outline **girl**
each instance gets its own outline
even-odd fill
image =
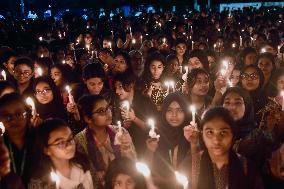
[[[148,160],[152,155],[153,157],[151,163],[154,173],[157,174],[156,178],[156,184],[161,188],[176,188],[176,182],[170,178],[175,178],[174,174],[172,170],[176,170],[177,168],[184,159],[186,154],[190,153],[190,145],[183,135],[183,130],[186,125],[189,125],[190,119],[188,108],[188,104],[184,96],[180,92],[176,92],[168,95],[165,99],[162,105],[160,125],[159,128],[159,132],[161,136],[160,140],[150,139],[147,140],[147,145],[150,153],[145,155]]]
[[[264,77],[264,84],[265,88],[267,87],[270,81],[271,77],[273,73],[276,68],[273,55],[269,53],[262,53],[261,55],[260,53],[257,63],[258,67],[260,68],[263,73]]]
[[[179,38],[176,40],[175,47],[175,54],[178,59],[178,66],[185,66],[187,62],[187,58],[186,58],[185,54],[187,50],[186,42],[183,38]]]
[[[144,177],[139,173],[138,173],[134,162],[130,159],[125,157],[121,157],[112,161],[110,164],[106,174],[106,185],[105,189],[147,189],[146,181]]]
[[[120,73],[126,72],[128,73],[132,72],[131,61],[130,63],[130,58],[127,52],[123,51],[119,51],[115,56],[114,59],[115,63],[114,64],[114,69],[113,67],[112,72],[115,76],[115,74]]]
[[[208,95],[208,94],[210,87],[210,82],[209,75],[204,69],[196,68],[198,69],[193,69],[188,75],[187,79],[187,83],[189,91],[189,96],[188,94],[189,100],[190,102],[196,106],[198,116],[201,117],[202,114],[207,108],[210,104],[211,103],[211,99]]]
[[[162,102],[164,98],[167,94],[167,92],[164,88],[164,84],[163,82],[165,63],[163,58],[161,54],[157,53],[154,53],[146,60],[145,69],[142,79],[143,78],[142,90],[144,95],[150,97],[153,103],[155,104],[158,111],[160,110]]]
[[[219,188],[225,189],[226,188],[232,189],[233,188],[263,188],[262,183],[246,160],[242,157],[233,152],[232,148],[235,131],[234,121],[227,110],[221,107],[217,107],[209,110],[204,115],[200,124],[202,138],[205,145],[205,150],[192,156],[191,175],[189,180],[192,189]]]
[[[82,189],[80,188],[89,189],[93,189],[94,187],[93,182],[90,171],[88,169],[87,159],[81,154],[76,151],[76,147],[73,135],[67,124],[63,120],[54,118],[53,119],[49,119],[43,122],[39,128],[38,135],[38,148],[37,148],[40,152],[40,156],[39,163],[38,167],[35,167],[35,173],[29,184],[29,189],[42,189],[46,188],[55,189],[56,187],[64,189]],[[55,183],[51,178],[51,173],[55,173],[58,177],[58,183]]]
[[[97,188],[103,188],[104,184],[104,176],[110,161],[121,156],[127,156],[132,158],[136,158],[136,153],[130,136],[126,130],[122,130],[121,136],[119,138],[120,144],[115,144],[115,136],[117,131],[114,127],[110,126],[112,121],[111,109],[106,100],[102,97],[98,95],[89,95],[81,98],[79,102],[79,106],[81,110],[84,120],[87,125],[86,129],[77,134],[75,138],[77,144],[77,148],[79,152],[81,152],[89,157],[90,167],[91,173],[94,179],[94,182]]]
[[[50,78],[46,77],[40,77],[36,79],[35,78],[34,87],[34,91],[36,102],[36,108],[38,115],[39,113],[40,118],[44,120],[48,118],[56,118],[54,117],[60,118],[66,120],[67,118],[66,110],[63,104],[62,98],[58,89],[54,83]]]

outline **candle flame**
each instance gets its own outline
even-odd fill
[[[40,76],[44,75],[43,74],[43,72],[42,68],[38,67],[36,70],[37,74]]]
[[[262,48],[261,51],[261,53],[266,53],[266,49],[264,48]]]
[[[51,171],[50,176],[51,176],[51,180],[56,183],[57,187],[60,181],[60,179],[58,175],[58,174],[53,171]]]
[[[183,175],[176,171],[175,170],[175,175],[178,182],[184,186],[184,188],[187,187],[188,183],[188,181],[187,177]]]
[[[151,119],[148,119],[148,123],[151,127],[152,128],[156,127],[155,126],[155,123],[153,119],[149,118]]]
[[[43,37],[39,37],[39,41],[42,41],[43,39]]]
[[[5,127],[3,123],[1,122],[0,123],[1,136],[0,134],[1,137],[5,132]]]
[[[126,100],[122,102],[122,108],[124,108],[128,111],[129,111],[130,105],[128,101]]]
[[[6,78],[7,76],[6,77],[6,73],[3,69],[1,72],[1,74],[4,80],[8,79]]]
[[[136,43],[136,39],[132,39],[132,43],[135,44]]]
[[[26,105],[27,104],[32,107],[36,107],[35,106],[34,102],[31,97],[27,97],[26,101]]]
[[[149,177],[151,173],[151,172],[148,166],[144,163],[140,162],[136,162],[136,168],[138,172],[142,174],[146,177]]]
[[[67,84],[65,88],[68,93],[72,92],[71,91],[71,87],[68,85]]]
[[[194,113],[196,112],[196,107],[194,105],[190,105],[190,111]]]

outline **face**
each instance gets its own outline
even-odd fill
[[[216,118],[211,120],[204,124],[202,132],[202,137],[206,147],[210,155],[210,156],[217,157],[227,156],[232,145],[233,137],[233,135],[230,126],[220,118]]]
[[[5,106],[0,109],[0,120],[5,126],[8,135],[16,135],[20,133],[24,133],[25,129],[26,131],[27,119],[27,112],[26,112],[24,104],[23,104],[19,102],[13,102]]]
[[[251,65],[255,63],[256,61],[257,55],[254,53],[250,53],[246,55],[244,59],[244,64],[247,65]]]
[[[21,64],[15,67],[15,71],[14,76],[17,81],[19,84],[23,84],[28,83],[33,76],[33,71],[28,65],[24,64]]]
[[[176,52],[178,56],[183,56],[185,54],[186,50],[186,45],[184,44],[178,44],[176,47]]]
[[[9,94],[15,92],[16,92],[14,88],[8,87],[4,89],[0,95],[0,97],[4,96],[5,94]]]
[[[259,58],[258,65],[258,66],[262,71],[264,75],[265,76],[270,77],[271,73],[273,69],[273,65],[271,61],[267,58],[261,58],[260,60]]]
[[[119,55],[117,56],[116,56],[114,60],[115,62],[114,72],[117,73],[123,73],[127,68],[126,60],[125,60],[123,56]]]
[[[256,90],[259,86],[260,85],[260,81],[258,73],[256,69],[252,68],[249,68],[244,71],[244,72],[241,76],[241,80],[243,88],[247,90],[248,91],[252,91]]]
[[[100,78],[95,77],[97,78],[92,78],[88,79],[85,83],[88,89],[88,90],[90,93],[91,94],[95,95],[99,95],[102,89],[103,89],[103,84],[104,86],[102,79]]]
[[[230,81],[231,81],[233,86],[237,86],[238,82],[239,84],[240,76],[240,70],[233,70],[231,76],[230,77]]]
[[[278,90],[279,94],[282,93],[280,92],[284,90],[284,75],[282,75],[278,78],[276,86],[277,84],[276,88],[277,86],[277,92]]]
[[[107,48],[110,49],[111,47],[111,41],[107,40],[103,40],[103,48]]]
[[[113,184],[113,189],[135,189],[135,182],[129,175],[123,174],[118,174],[116,178],[114,179]]]
[[[17,58],[15,56],[11,56],[13,57],[10,57],[8,61],[5,63],[4,64],[4,65],[9,72],[9,73],[13,75],[14,73],[14,62],[15,62]]]
[[[185,114],[183,110],[180,106],[178,102],[174,101],[169,105],[168,109],[167,107],[166,116],[166,120],[172,127],[176,127],[181,126],[182,122],[183,123],[185,119]]]
[[[209,56],[207,57],[209,64],[209,68],[213,68],[212,67],[215,63],[215,58],[211,56]]]
[[[153,79],[159,79],[161,76],[163,72],[164,68],[164,66],[162,62],[160,61],[155,60],[151,62],[150,65],[150,72]]]
[[[120,100],[124,100],[128,99],[131,95],[131,92],[126,91],[123,87],[122,82],[118,81],[116,82],[115,83],[115,92],[117,96],[118,96]],[[132,90],[131,88],[130,90]]]
[[[229,110],[231,115],[234,119],[236,121],[242,119],[245,113],[245,103],[243,99],[239,94],[231,92],[232,93],[228,93],[225,98],[223,103],[223,107]]]
[[[62,77],[62,72],[57,68],[55,67],[51,69],[51,77],[56,85],[56,86],[60,86],[62,83],[63,78]]]
[[[40,57],[49,57],[50,56],[49,51],[46,47],[44,47],[40,46],[37,51],[37,56]]]
[[[36,99],[37,99],[39,103],[44,104],[50,103],[53,99],[53,93],[48,83],[42,82],[41,82],[37,84],[35,89],[36,89],[35,93]]]
[[[197,57],[192,57],[194,58],[190,58],[188,61],[188,66],[189,70],[191,70],[197,68],[203,68],[203,66],[201,62]]]
[[[93,108],[92,115],[91,117],[87,118],[87,122],[89,126],[94,127],[92,126],[101,127],[105,127],[111,124],[112,120],[112,116],[111,109],[109,105],[106,100],[101,100],[96,103]]]
[[[169,62],[170,64],[170,68],[171,68],[170,72],[172,73],[176,73],[179,69],[179,62],[176,60],[171,60],[173,61]]]
[[[45,148],[45,152],[51,159],[52,160],[69,160],[73,158],[75,154],[75,147],[76,149],[74,138],[72,134],[72,132],[69,127],[65,126],[63,126],[53,131],[49,134],[49,138],[47,144],[49,145]]]
[[[144,68],[143,59],[141,55],[136,55],[138,56],[133,56],[131,59],[131,64],[134,71],[140,72],[144,70]]]
[[[92,41],[92,36],[90,34],[86,34],[84,38],[84,42],[87,44],[90,44]]]
[[[200,96],[204,96],[207,95],[207,94],[209,90],[209,77],[205,74],[198,74],[196,78],[196,81],[192,89],[192,94]]]

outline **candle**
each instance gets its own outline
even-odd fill
[[[56,187],[56,189],[59,189],[60,179],[58,175],[58,174],[53,171],[52,170],[50,174],[51,178],[51,179],[54,183],[55,181]]]
[[[67,62],[64,60],[62,60],[62,64],[65,64]]]
[[[284,111],[284,91],[283,89],[281,93],[282,99],[282,111]]]
[[[186,189],[188,186],[188,181],[187,177],[183,175],[176,171],[175,170],[175,175],[178,182],[183,185],[183,189]]]
[[[236,44],[234,43],[232,43],[232,48],[235,48],[236,46]]]
[[[136,43],[136,39],[132,39],[132,44],[135,44]]]
[[[153,119],[148,119],[148,124],[149,124],[151,128],[149,132],[149,136],[153,139],[159,139],[160,135],[157,135],[156,131],[155,133],[155,123]]]
[[[240,35],[240,47],[242,47],[242,37]]]
[[[192,41],[192,51],[194,48],[194,41]]]
[[[215,42],[213,46],[214,47],[214,51],[216,51],[216,48],[217,46]]]
[[[38,67],[37,69],[36,67],[36,72],[38,76],[42,76],[43,75],[43,71],[42,68]]]
[[[43,37],[40,37],[38,38],[40,42],[41,41],[43,40]]]
[[[77,37],[76,44],[77,46],[80,42],[80,39],[78,38]]]
[[[7,76],[5,71],[3,70],[2,69],[1,74],[3,78],[3,80],[7,80]]]
[[[112,42],[108,42],[109,47],[112,52]]]
[[[3,123],[1,121],[0,123],[0,136],[4,136],[3,135],[5,132],[5,127]]]
[[[169,81],[165,81],[165,84],[167,88],[167,96],[169,93],[170,84]]]
[[[130,25],[129,29],[131,38],[132,38],[132,30]]]
[[[39,56],[42,58],[45,56],[42,54]]]
[[[190,110],[192,114],[192,124],[195,125],[196,125],[196,120],[195,116],[196,112],[196,107],[193,105],[191,105],[190,108]]]
[[[251,41],[251,46],[255,45],[254,44],[253,42],[254,38],[252,37],[250,37]]]
[[[175,92],[175,85],[174,81],[170,81],[170,85],[172,86],[172,92]]]
[[[118,132],[116,132],[114,143],[116,145],[121,145],[121,143],[119,139],[121,135],[122,137],[123,132],[122,128],[121,123],[120,121],[117,122]]]
[[[118,130],[118,135],[121,135],[122,134],[122,130],[121,121],[119,121],[117,122]]]
[[[260,52],[261,53],[266,53],[266,49],[264,48],[262,48]]]
[[[30,106],[31,106],[32,110],[32,116],[35,117],[36,115],[35,103],[34,102],[31,97],[28,97],[26,100],[26,104]]]
[[[143,175],[143,176],[148,177],[150,176],[151,172],[148,166],[144,163],[140,162],[136,162],[136,167],[137,171]]]
[[[65,85],[67,86],[65,88],[68,93],[68,98],[70,103],[74,104],[75,102],[73,95],[71,93],[72,90],[69,85]]]
[[[166,44],[166,38],[163,38],[162,40],[163,44]]]
[[[280,52],[281,46],[279,44],[278,49],[278,54],[280,54]]]
[[[184,67],[185,71],[185,74],[183,74],[182,78],[185,82],[186,81],[188,73],[188,66],[186,66]]]
[[[229,78],[228,83],[229,88],[230,87],[233,87],[233,84],[231,80]]]
[[[88,44],[86,44],[86,48],[89,52],[90,48],[90,45]]]
[[[112,29],[111,31],[112,35],[112,38],[114,38],[114,34]]]
[[[129,101],[126,100],[122,102],[122,108],[126,110],[127,112],[126,113],[126,117],[129,118],[129,114],[130,106]]]

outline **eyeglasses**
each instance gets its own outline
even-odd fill
[[[243,73],[242,75],[241,73],[241,78],[245,80],[250,80],[248,79],[255,80],[259,79],[259,77],[257,73],[247,74],[248,73]]]
[[[52,90],[49,88],[47,89],[42,90],[38,90],[34,93],[37,95],[42,94],[40,95],[45,95],[45,94],[50,92]]]
[[[110,106],[109,106],[105,108],[100,108],[97,110],[91,113],[94,114],[98,114],[102,116],[106,115],[106,114],[111,112],[112,107]]]
[[[6,122],[12,122],[14,120],[18,120],[25,119],[27,116],[27,112],[24,112],[20,113],[16,113],[12,115],[3,115],[3,118],[1,115],[0,120],[2,120]]]
[[[33,72],[26,71],[22,72],[18,71],[13,72],[15,73],[15,76],[19,76],[28,77],[33,74],[31,73]]]
[[[71,138],[65,141],[61,141],[58,143],[52,144],[48,144],[48,146],[54,146],[58,148],[58,149],[62,149],[62,150],[66,148],[70,145],[74,145],[75,143],[74,137],[71,137]]]

